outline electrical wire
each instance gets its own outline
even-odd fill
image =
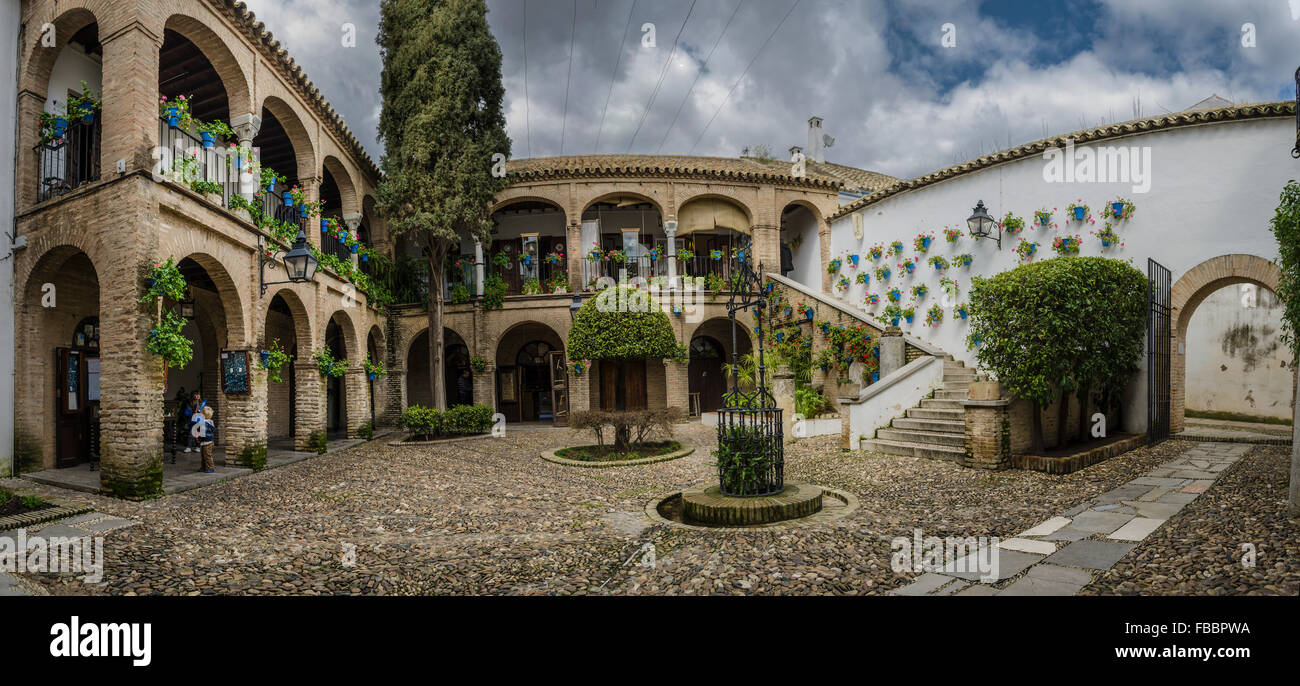
[[[594,151],[599,154],[600,142],[609,102],[612,95],[612,91],[620,63],[624,44],[625,44],[636,5],[638,0],[633,0],[628,16],[622,40],[620,42],[613,73],[611,75],[610,85],[607,94],[607,99],[603,109]]]
[[[661,151],[693,90],[706,69],[708,64],[726,32],[745,0],[738,0],[736,5],[709,53],[698,71],[696,76],[679,106],[655,153]]]
[[[698,0],[693,0],[682,25],[676,35],[673,47],[668,58],[665,63],[658,81],[643,112],[641,119],[628,144],[627,153],[631,151],[635,140],[646,120],[653,103],[659,91],[671,65],[682,34],[692,14]]]

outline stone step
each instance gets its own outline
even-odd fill
[[[955,373],[946,371],[943,375],[943,381],[948,382],[970,382],[978,380],[978,375],[973,372],[969,372]]]
[[[920,401],[920,407],[924,409],[946,409],[961,410],[963,407],[958,400],[937,398],[938,399],[924,399]]]
[[[950,400],[965,400],[969,398],[969,390],[945,390],[941,389],[935,391],[935,399]]]
[[[890,428],[904,430],[914,430],[949,433],[963,433],[965,426],[964,421],[957,421],[898,417],[892,420]]]
[[[945,380],[943,383],[942,390],[957,391],[969,391],[969,381],[949,381]]]
[[[880,440],[910,443],[933,446],[964,447],[965,433],[952,433],[932,431],[902,430],[901,429],[878,429],[876,439]]]
[[[900,441],[874,439],[861,441],[860,449],[890,454],[908,456],[949,461],[955,461],[963,457],[965,453],[964,448],[929,445]]]
[[[964,410],[941,409],[909,408],[905,413],[907,418],[914,419],[931,419],[953,421],[964,421]]]

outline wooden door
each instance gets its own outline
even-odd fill
[[[84,461],[87,455],[84,370],[84,354],[80,351],[60,347],[56,352],[56,404],[55,413],[56,435],[56,467],[72,466]]]
[[[625,405],[627,410],[645,410],[647,405],[647,395],[645,365],[645,361],[632,361],[624,363],[625,389]]]
[[[564,353],[560,351],[553,351],[548,355],[550,371],[553,425],[559,427],[567,427],[569,422],[568,379],[567,366]]]
[[[613,411],[619,408],[618,378],[620,374],[620,364],[612,361],[600,361],[601,409],[607,411]]]

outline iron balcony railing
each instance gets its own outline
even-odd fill
[[[100,172],[100,121],[97,116],[90,122],[79,120],[69,122],[62,137],[38,144],[35,149],[38,163],[37,178],[37,202],[62,195],[85,184],[98,180]]]
[[[652,280],[659,279],[666,281],[670,274],[670,262],[679,261],[674,257],[666,256],[655,258],[643,255],[637,258],[629,258],[622,261],[607,259],[595,261],[588,259],[582,260],[582,286],[591,285],[593,281],[606,279],[618,282],[644,279],[648,285]],[[683,275],[679,266],[676,272],[679,277]]]
[[[187,187],[198,181],[213,183],[220,187],[221,203],[223,207],[230,207],[231,196],[240,194],[240,154],[229,154],[229,148],[216,146],[204,147],[201,139],[180,128],[170,126],[165,117],[159,119],[159,161],[155,170],[158,174],[167,176]]]

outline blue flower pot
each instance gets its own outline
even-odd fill
[[[958,314],[962,319],[966,319],[967,317],[967,313],[965,309],[958,309]]]
[[[859,259],[859,255],[854,254],[849,256],[849,259],[852,265],[855,267],[858,265]]]
[[[350,249],[351,253],[356,254],[358,251],[358,247],[357,245],[348,246],[350,247]]]
[[[288,191],[284,191],[281,195],[285,207],[292,207],[294,203],[292,193]]]
[[[66,131],[68,124],[67,119],[62,117],[55,117],[55,127],[54,129],[56,138],[61,138]]]
[[[792,308],[787,306],[784,310],[784,315],[788,317],[792,314]]]
[[[306,205],[300,205],[300,215],[303,219],[308,217],[308,209]]]
[[[362,253],[359,259],[363,262],[367,262],[368,260],[368,256],[366,253]]]
[[[267,193],[273,193],[275,188],[275,180],[273,177],[272,179],[265,189]]]
[[[928,248],[930,246],[931,242],[931,238],[927,237],[926,237],[922,239],[922,244],[924,248]]]
[[[376,379],[376,375],[372,372],[368,374],[368,379],[372,381]]]
[[[203,147],[206,148],[210,148],[214,147],[215,142],[215,138],[210,132],[204,131],[200,133]]]
[[[871,374],[871,379],[873,383],[879,381],[879,372],[874,370]]]
[[[169,126],[173,128],[178,128],[180,119],[179,108],[174,106],[167,107],[167,118]]]
[[[82,116],[82,122],[88,124],[93,123],[95,115],[93,111],[89,111]]]
[[[329,225],[329,221],[326,219],[321,219],[320,224],[322,233],[328,232]]]
[[[904,316],[905,319],[909,324],[913,322],[914,316],[908,316]]]
[[[1111,245],[1111,241],[1104,239],[1102,239],[1102,243],[1103,247],[1108,247]]]
[[[891,323],[893,326],[897,326],[900,322],[900,317],[896,316],[892,317],[891,318]]]
[[[1113,202],[1112,205],[1112,210],[1115,218],[1122,218],[1124,209],[1124,203],[1120,202]]]
[[[808,310],[807,312],[806,310],[806,317],[809,321],[813,320],[813,314],[814,314],[812,310]]]
[[[260,353],[262,366],[266,367],[268,363],[270,355],[270,351],[262,350]]]
[[[1074,207],[1073,211],[1075,219],[1082,221],[1085,217],[1085,209],[1081,207]]]

